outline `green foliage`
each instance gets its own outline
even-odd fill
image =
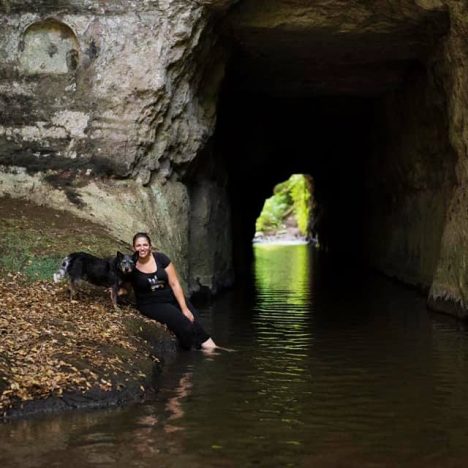
[[[274,191],[274,195],[266,200],[262,211],[256,223],[256,231],[260,232],[273,233],[286,227],[286,220],[289,216],[293,216],[301,234],[305,237],[308,233],[309,219],[311,215],[312,201],[311,184],[309,178],[301,174],[294,174],[286,181],[275,186]]]
[[[309,180],[304,175],[292,175],[290,179],[289,178],[291,195],[293,201],[294,211],[299,229],[302,235],[306,236],[308,233],[309,220],[311,215],[311,189]]]
[[[291,201],[288,196],[288,193],[279,193],[274,195],[266,200],[261,215],[257,220],[256,227],[257,231],[269,232],[278,230],[282,228],[284,219],[291,206]]]

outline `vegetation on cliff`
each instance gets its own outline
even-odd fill
[[[267,199],[260,215],[256,223],[256,231],[264,233],[269,235],[273,235],[289,227],[297,228],[300,235],[304,237],[308,236],[309,232],[310,218],[312,214],[312,185],[309,177],[301,174],[293,174],[289,179],[275,186],[273,196]]]

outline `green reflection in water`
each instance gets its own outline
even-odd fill
[[[236,348],[237,352],[207,356],[201,353],[180,353],[170,369],[166,368],[157,400],[119,410],[69,414],[59,417],[8,423],[0,427],[0,464],[1,468],[62,466],[65,459],[72,459],[71,466],[112,466],[116,468],[168,466],[211,467],[275,466],[353,467],[468,466],[468,331],[458,322],[428,315],[424,299],[412,291],[380,278],[368,278],[357,288],[345,288],[334,280],[333,289],[328,289],[322,278],[319,302],[309,284],[320,274],[308,261],[315,254],[305,246],[255,246],[257,304],[252,312],[250,302],[218,302],[213,336],[229,331],[228,345]],[[306,313],[308,295],[313,316]]]
[[[254,244],[254,259],[255,281],[258,297],[257,306],[261,308],[270,306],[272,296],[277,303],[279,290],[283,295],[281,303],[285,305],[305,306],[310,303],[309,285],[311,280],[310,257],[310,249],[308,245]]]

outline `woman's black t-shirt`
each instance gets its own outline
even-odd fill
[[[158,303],[171,302],[175,301],[175,297],[169,284],[168,283],[168,276],[165,269],[171,262],[169,258],[164,254],[159,252],[153,253],[157,268],[155,272],[149,273],[142,272],[136,268],[133,271],[131,275],[131,281],[135,294],[137,305],[144,305],[152,303]]]

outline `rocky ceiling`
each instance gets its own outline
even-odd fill
[[[398,2],[388,2],[384,0],[320,0],[312,2],[308,0],[240,0],[232,10],[223,29],[232,41],[234,46],[231,76],[241,88],[279,96],[301,96],[336,95],[376,96],[396,87],[416,64],[424,64],[429,53],[449,28],[448,14],[438,0],[402,0]]]

